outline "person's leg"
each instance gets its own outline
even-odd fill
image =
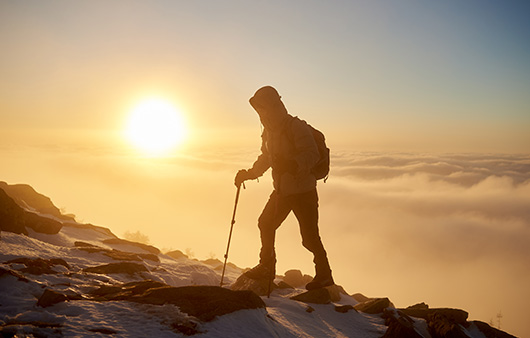
[[[276,262],[274,246],[275,240],[275,232],[289,214],[291,209],[286,199],[282,197],[275,191],[273,191],[258,220],[258,226],[260,231],[261,243],[262,244],[260,252],[260,263],[255,267],[246,273],[247,277],[255,279],[265,278],[270,275],[274,276],[275,264]]]
[[[313,253],[316,273],[314,282],[322,282],[325,286],[333,284],[330,265],[323,245],[319,234],[318,223],[318,195],[316,189],[306,193],[293,196],[292,207],[299,223],[303,246]],[[306,287],[310,288],[313,286],[321,286],[314,283]]]

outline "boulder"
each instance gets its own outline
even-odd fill
[[[376,314],[383,313],[383,310],[389,307],[393,307],[393,305],[388,298],[373,298],[366,301],[358,304],[354,306],[356,310],[366,313],[371,314]]]
[[[370,298],[363,295],[364,294],[358,293],[356,293],[351,295],[351,297],[355,299],[357,302],[362,303],[367,301],[371,299]]]
[[[85,224],[74,222],[65,222],[64,221],[63,226],[74,227],[72,228],[88,229],[93,230],[102,234],[103,234],[112,238],[118,238],[113,234],[111,230],[105,227],[94,225],[89,223]]]
[[[28,235],[27,229],[25,227],[25,212],[4,190],[0,189],[0,230],[7,231],[19,234],[23,234]]]
[[[27,227],[32,228],[35,232],[50,234],[55,234],[59,232],[62,227],[62,223],[47,217],[40,216],[32,212],[28,212],[16,203],[14,199],[9,196],[4,190],[0,189],[0,230],[28,235]]]
[[[108,301],[113,300],[124,300],[136,295],[140,295],[150,289],[163,287],[168,285],[161,282],[150,280],[146,280],[142,281],[136,282],[131,282],[118,285],[110,286],[105,285],[97,288],[89,292],[89,294],[92,299],[101,301],[106,300]]]
[[[353,311],[357,312],[353,306],[348,304],[349,305],[335,305],[335,311],[341,313],[346,313],[351,310],[355,310]]]
[[[402,312],[393,308],[387,308],[383,310],[382,316],[385,320],[385,324],[389,327],[385,333],[381,338],[423,338],[423,336],[415,330],[414,325],[414,320]]]
[[[105,249],[101,247],[93,244],[81,241],[75,241],[74,244],[75,247],[82,248],[97,248],[103,250]]]
[[[412,317],[421,318],[427,320],[428,322],[438,318],[439,319],[444,318],[453,323],[462,325],[467,323],[468,314],[465,310],[446,308],[433,308],[431,309],[427,308],[415,305],[415,306],[404,309],[399,309],[404,313]]]
[[[434,337],[466,337],[468,336],[465,329],[469,323],[467,322],[468,314],[467,312],[459,309],[443,308],[436,308],[430,309],[425,303],[420,303],[402,310],[401,308],[400,312],[405,315],[413,317],[425,319],[427,323],[429,332]]]
[[[44,217],[31,212],[25,212],[25,223],[26,227],[32,228],[36,232],[47,234],[56,234],[60,231],[62,227],[62,223],[57,221],[50,218]]]
[[[331,298],[330,293],[327,288],[320,288],[304,292],[295,296],[290,297],[290,299],[306,303],[323,304],[327,304],[331,303]]]
[[[347,293],[342,286],[338,285],[332,285],[325,288],[329,291],[331,299],[334,302],[336,302],[341,300],[341,294],[346,295],[347,297],[348,294]]]
[[[304,279],[302,274],[300,270],[289,270],[285,272],[284,276],[283,281],[288,284],[295,288],[298,288],[303,286],[308,283],[304,280]]]
[[[488,324],[484,322],[478,321],[473,321],[473,323],[483,334],[486,338],[516,338],[516,337],[503,331],[496,328],[492,327]]]
[[[55,274],[58,272],[51,268],[56,265],[62,265],[69,269],[69,265],[64,260],[59,258],[51,259],[33,258],[25,257],[21,257],[5,262],[8,264],[16,263],[21,264],[27,266],[19,271],[35,275],[48,274]]]
[[[51,306],[53,305],[67,300],[68,298],[67,296],[56,291],[49,289],[45,289],[43,293],[39,299],[37,303],[38,306],[45,307]]]
[[[178,306],[180,310],[203,321],[210,321],[219,316],[244,309],[250,309],[265,308],[265,304],[261,298],[253,292],[248,290],[234,291],[228,289],[215,286],[194,286],[174,287],[166,286],[147,290],[144,294],[131,297],[128,301],[158,305],[171,304]]]
[[[111,238],[103,241],[103,243],[108,244],[130,245],[137,247],[148,252],[152,254],[158,255],[161,251],[159,249],[155,247],[150,245],[132,241],[127,240],[118,238]]]
[[[175,250],[165,253],[165,254],[172,258],[176,259],[183,258],[188,258],[188,256],[179,250]]]
[[[122,273],[131,275],[135,273],[144,272],[148,272],[148,269],[142,264],[133,263],[129,262],[122,262],[118,263],[112,263],[83,269],[83,271],[91,273],[102,274],[118,274]]]
[[[269,294],[269,288],[271,293],[278,286],[274,282],[270,282],[270,284],[268,280],[259,280],[251,279],[242,274],[230,287],[231,290],[236,291],[245,290],[249,290],[255,293],[260,296],[265,296]]]
[[[466,324],[466,321],[460,323],[460,318],[456,318],[452,316],[452,314],[447,315],[442,312],[436,312],[431,315],[430,314],[428,320],[427,318],[429,332],[430,332],[432,336],[436,337],[467,338],[468,336],[465,331],[464,327],[461,325]],[[467,312],[466,317],[467,319]]]
[[[17,204],[23,208],[31,208],[42,214],[48,214],[66,221],[74,221],[73,217],[63,215],[60,211],[52,202],[50,198],[35,191],[30,185],[22,184],[18,184],[10,185],[5,182],[0,182],[0,189],[3,189]]]
[[[285,281],[281,281],[277,284],[277,288],[280,289],[294,289],[294,287],[289,284],[288,285]]]
[[[106,256],[115,260],[128,261],[141,261],[147,259],[156,262],[160,261],[157,255],[152,254],[148,253],[135,253],[122,251],[114,249],[111,250],[88,243],[77,241],[73,244],[79,249],[91,253],[101,253]]]
[[[5,276],[9,276],[10,275],[16,278],[17,278],[18,281],[29,282],[29,280],[24,276],[18,272],[13,270],[0,267],[0,278]]]

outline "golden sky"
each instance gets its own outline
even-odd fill
[[[528,153],[529,148],[530,104],[527,96],[530,91],[530,27],[525,17],[529,6],[523,1],[511,5],[450,1],[439,4],[387,3],[368,1],[319,3],[306,1],[254,3],[236,1],[222,2],[122,1],[50,2],[22,2],[1,2],[0,7],[0,39],[3,51],[0,57],[0,104],[1,128],[76,129],[119,130],[136,103],[152,95],[166,98],[182,110],[190,128],[202,135],[201,130],[219,129],[259,129],[259,123],[247,100],[257,88],[269,84],[277,87],[291,113],[302,117],[328,132],[331,142],[360,150],[375,149]]]

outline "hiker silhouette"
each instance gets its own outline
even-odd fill
[[[334,284],[328,258],[319,234],[318,221],[318,208],[317,179],[311,170],[319,161],[321,156],[313,135],[311,127],[304,121],[292,116],[288,112],[275,88],[268,85],[259,89],[249,101],[258,114],[263,126],[261,153],[250,169],[239,170],[235,178],[235,185],[239,187],[244,181],[259,178],[271,167],[274,188],[258,220],[261,239],[261,248],[259,258],[259,264],[244,274],[248,278],[273,280],[275,276],[276,255],[274,247],[276,231],[292,210],[299,223],[303,246],[314,254],[315,272],[315,278],[305,286],[309,290],[330,286]]]

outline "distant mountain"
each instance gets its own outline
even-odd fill
[[[418,304],[405,309],[396,309],[388,298],[370,298],[358,293],[351,296],[339,286],[307,292],[302,288],[311,277],[302,275],[299,270],[288,270],[284,276],[277,276],[270,297],[264,296],[266,286],[240,276],[244,270],[231,263],[227,265],[224,287],[219,287],[222,262],[214,259],[202,261],[193,260],[177,250],[164,254],[156,247],[118,238],[108,228],[76,222],[72,217],[62,215],[49,198],[37,192],[29,185],[10,185],[0,181],[0,335],[8,337],[91,337],[95,336],[146,337],[179,337],[197,335],[201,337],[468,337],[476,338],[514,337],[483,322],[469,321],[467,312],[457,309],[431,309],[425,304]]]

